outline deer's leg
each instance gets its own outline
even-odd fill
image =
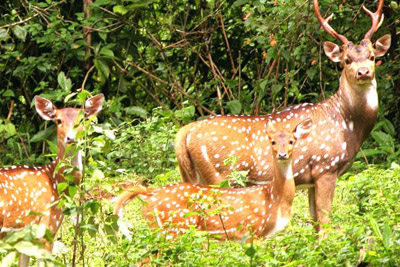
[[[314,221],[315,222],[317,222],[316,214],[315,191],[315,186],[308,188],[308,192],[309,208],[310,215]]]
[[[331,210],[331,206],[333,199],[335,186],[337,177],[336,173],[333,174],[327,174],[319,177],[315,182],[315,199],[316,223],[317,221],[316,230],[319,232],[323,232],[323,224],[330,224],[330,219],[329,215]]]
[[[30,257],[24,254],[20,254],[18,263],[18,267],[28,267],[29,265]]]

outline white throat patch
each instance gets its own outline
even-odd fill
[[[377,84],[375,78],[373,81],[372,79],[372,85],[365,89],[365,96],[367,104],[371,109],[377,109],[378,107],[378,103]]]

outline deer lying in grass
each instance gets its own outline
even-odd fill
[[[306,119],[297,125],[293,131],[276,130],[272,122],[267,124],[267,133],[273,154],[274,175],[273,180],[270,184],[245,188],[214,188],[209,186],[186,183],[180,183],[152,189],[152,188],[133,187],[123,192],[118,198],[114,213],[122,216],[122,208],[130,200],[137,196],[141,197],[147,204],[143,206],[144,217],[151,223],[151,227],[159,227],[167,233],[169,239],[181,233],[191,225],[195,225],[196,229],[207,231],[212,234],[220,234],[223,239],[239,239],[249,232],[257,236],[269,236],[285,228],[289,221],[290,213],[295,191],[295,185],[292,170],[292,153],[295,142],[306,137],[311,130],[312,123],[310,119]],[[219,208],[220,212],[214,212]]]

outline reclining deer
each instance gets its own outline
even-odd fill
[[[324,42],[324,53],[334,62],[340,62],[343,67],[338,91],[331,97],[319,103],[306,103],[292,106],[280,112],[263,116],[217,116],[186,125],[177,134],[175,141],[175,150],[181,174],[185,182],[208,184],[218,184],[230,174],[232,167],[238,170],[248,171],[248,183],[262,184],[271,179],[273,171],[271,151],[267,144],[266,131],[267,122],[271,121],[279,129],[290,129],[306,118],[310,118],[314,121],[313,129],[307,140],[300,141],[295,145],[293,168],[296,186],[308,189],[310,215],[315,219],[317,232],[322,229],[322,225],[330,222],[329,215],[333,198],[336,179],[349,169],[358,151],[375,124],[378,112],[377,84],[375,77],[375,58],[383,56],[389,50],[391,39],[390,35],[385,35],[372,44],[371,38],[383,21],[382,8],[384,0],[379,0],[375,14],[363,7],[364,11],[371,17],[372,26],[359,45],[355,45],[344,36],[337,33],[328,23],[332,16],[324,19],[319,12],[318,1],[314,0],[314,10],[317,17],[325,31],[342,42],[342,48],[331,42]],[[224,166],[224,160],[230,156],[239,156],[239,162],[234,166]]]
[[[103,94],[99,94],[86,100],[83,109],[77,108],[68,108],[58,109],[51,101],[39,96],[34,97],[35,106],[38,113],[43,119],[54,121],[57,125],[58,150],[56,160],[47,165],[38,167],[20,166],[13,166],[4,168],[0,168],[0,237],[11,231],[17,231],[32,223],[43,224],[49,229],[53,237],[61,225],[64,216],[62,211],[57,205],[59,199],[59,195],[57,189],[58,184],[66,181],[63,174],[66,167],[55,169],[60,161],[72,156],[71,165],[76,169],[73,173],[75,183],[79,183],[81,178],[82,164],[82,158],[80,150],[73,157],[70,152],[74,149],[67,149],[67,146],[74,146],[76,142],[76,136],[78,132],[82,131],[82,127],[79,127],[79,115],[82,111],[84,116],[88,118],[97,114],[101,110],[103,101]],[[21,254],[19,260],[19,266],[29,266],[29,257],[25,255]],[[45,241],[45,248],[51,251],[52,245]]]
[[[292,151],[295,143],[307,137],[311,129],[312,124],[310,119],[307,119],[297,125],[294,130],[288,131],[276,130],[272,122],[267,123],[266,132],[271,147],[272,163],[274,172],[272,184],[243,188],[215,188],[204,185],[197,185],[189,183],[180,183],[157,188],[132,187],[121,194],[117,200],[114,213],[122,216],[122,209],[127,202],[138,195],[147,203],[143,206],[144,217],[150,222],[152,227],[159,227],[167,233],[167,238],[172,238],[192,225],[197,229],[220,235],[222,239],[240,239],[249,232],[257,236],[270,236],[284,229],[289,221],[292,203],[295,192],[295,187],[292,169]],[[222,208],[220,213],[214,211]]]

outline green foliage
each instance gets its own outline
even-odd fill
[[[356,160],[367,158],[370,163],[382,164],[365,169],[364,163],[357,161],[344,181],[339,181],[333,209],[333,223],[327,239],[317,240],[309,217],[304,216],[306,199],[302,191],[297,195],[293,221],[287,230],[273,239],[249,243],[217,242],[208,235],[192,229],[174,241],[167,240],[160,230],[149,230],[139,214],[140,204],[134,201],[128,209],[129,219],[119,220],[111,214],[112,203],[95,199],[83,200],[88,195],[98,196],[103,192],[117,194],[120,190],[116,182],[145,182],[158,186],[180,181],[173,149],[173,140],[179,125],[216,113],[247,114],[264,114],[298,102],[318,101],[332,95],[338,87],[339,67],[322,54],[322,41],[333,39],[321,30],[313,12],[311,2],[290,0],[226,1],[95,0],[85,11],[81,1],[30,1],[6,1],[1,3],[0,34],[0,166],[15,164],[44,164],[49,162],[57,150],[54,125],[43,121],[36,113],[32,102],[35,94],[50,98],[60,107],[74,100],[81,103],[92,93],[103,92],[107,100],[106,109],[99,114],[99,124],[93,126],[89,120],[85,122],[85,132],[80,147],[84,149],[85,159],[84,181],[78,186],[66,174],[67,181],[58,185],[67,216],[56,243],[54,258],[45,253],[38,241],[44,233],[33,226],[19,233],[8,235],[0,245],[0,258],[5,265],[13,265],[17,252],[23,252],[56,264],[73,265],[72,255],[80,253],[79,264],[91,266],[129,266],[150,256],[152,266],[279,266],[356,265],[362,262],[375,266],[397,266],[400,244],[398,202],[400,110],[399,42],[398,31],[399,5],[392,1],[384,6],[385,21],[375,37],[392,33],[392,47],[376,69],[380,107],[378,122]],[[375,1],[346,1],[341,5],[332,0],[323,0],[321,4],[322,13],[335,12],[331,25],[357,43],[370,26],[370,19],[359,10],[362,3],[373,10]],[[247,174],[232,169],[232,179],[243,184]]]

